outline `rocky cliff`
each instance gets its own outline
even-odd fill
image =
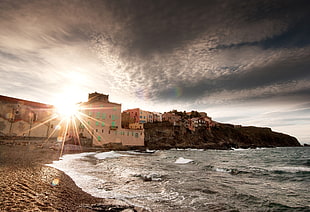
[[[251,127],[244,127],[227,124],[219,124],[207,130],[205,127],[196,128],[194,132],[183,126],[174,126],[168,122],[163,122],[161,123],[148,123],[144,125],[145,131],[145,147],[151,149],[189,148],[216,149],[244,148],[267,147],[283,147],[300,146],[300,144],[296,138],[285,134],[274,132],[269,128]]]

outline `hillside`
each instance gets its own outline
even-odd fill
[[[145,147],[151,149],[189,148],[216,149],[245,148],[268,147],[287,147],[300,146],[300,144],[296,138],[282,133],[274,132],[269,128],[253,127],[238,127],[228,124],[218,124],[210,129],[202,128],[197,128],[194,132],[183,126],[175,126],[168,122],[163,122],[161,123],[148,123],[144,125],[145,131]]]

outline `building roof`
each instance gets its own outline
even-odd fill
[[[17,104],[21,104],[35,107],[46,108],[51,108],[55,106],[51,105],[50,105],[37,102],[25,100],[11,97],[0,95],[0,101],[13,103]]]

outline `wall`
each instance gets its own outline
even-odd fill
[[[0,96],[0,136],[12,136],[35,137],[49,137],[47,136],[57,137],[57,133],[50,135],[54,130],[50,130],[51,124],[56,123],[55,118],[52,119],[54,112],[54,107],[40,103],[3,96]]]
[[[78,116],[76,121],[78,128],[78,134],[82,133],[83,136],[87,138],[91,138],[94,146],[101,146],[105,144],[112,143],[121,143],[122,145],[137,146],[144,146],[144,135],[142,130],[124,129],[121,126],[121,104],[119,104],[108,102],[99,102],[83,103],[81,106],[81,113],[79,118]]]

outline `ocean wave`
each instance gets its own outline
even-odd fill
[[[215,167],[211,165],[207,165],[209,166],[206,166],[205,165],[204,170],[209,171],[214,171],[219,172],[232,174],[233,175],[242,174],[251,173],[249,172],[240,170],[232,168],[231,169],[229,168]]]
[[[205,149],[190,148],[172,148],[168,151],[205,151]]]
[[[142,179],[144,181],[162,181],[162,178],[163,176],[159,174],[155,173],[152,173],[148,174],[135,174],[131,176],[136,177],[138,177]]]
[[[222,172],[227,173],[234,175],[237,175],[243,173],[249,173],[247,172],[241,171],[237,169],[220,168],[215,168],[214,170],[218,172]]]
[[[275,172],[286,172],[291,173],[306,172],[310,172],[310,168],[308,167],[277,167],[270,169],[270,171]]]
[[[101,159],[111,158],[115,158],[119,157],[130,156],[130,155],[121,154],[114,151],[109,151],[111,152],[106,152],[98,153],[95,155],[94,156],[98,159],[103,160]]]
[[[188,159],[186,159],[182,157],[180,157],[174,162],[177,164],[185,164],[193,161],[194,160]]]
[[[269,208],[273,211],[294,211],[305,212],[310,210],[310,207],[308,206],[293,207],[285,205],[278,203],[270,203],[266,206]]]

